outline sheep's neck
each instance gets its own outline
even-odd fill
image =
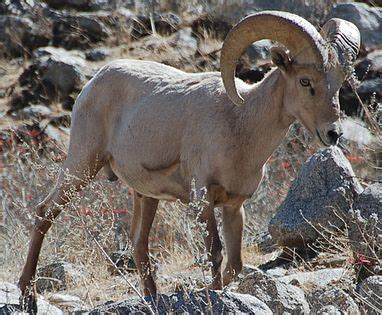
[[[240,110],[239,119],[241,132],[240,133],[243,141],[246,145],[247,155],[253,163],[258,162],[261,164],[265,163],[266,161],[283,139],[294,119],[287,114],[284,105],[284,98],[285,80],[280,71],[277,69],[268,74],[265,79],[255,86],[244,96],[246,102]]]

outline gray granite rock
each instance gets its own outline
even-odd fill
[[[49,43],[51,36],[49,29],[42,28],[27,17],[22,17],[7,15],[0,15],[0,53],[1,57],[18,57],[28,55],[36,48],[47,45]]]
[[[346,270],[343,268],[327,268],[325,269],[317,270],[315,271],[299,272],[292,274],[283,276],[278,278],[278,280],[287,284],[291,283],[296,284],[302,287],[308,287],[314,290],[323,289],[327,287],[330,283],[339,281],[345,274]]]
[[[289,313],[298,314],[309,314],[309,306],[305,298],[304,292],[298,287],[282,282],[275,278],[259,270],[257,270],[248,275],[241,280],[238,286],[238,292],[248,294],[255,296],[263,302],[276,314],[291,314]]]
[[[339,288],[333,288],[329,290],[321,290],[313,293],[308,296],[308,300],[311,306],[311,314],[321,314],[319,315],[327,314],[336,315],[347,314],[356,315],[361,314],[359,308],[357,304],[351,296],[343,290]]]
[[[262,302],[257,298],[251,295],[228,292],[216,291],[208,291],[208,298],[205,290],[190,292],[180,292],[169,295],[162,294],[158,296],[158,300],[155,304],[150,298],[145,298],[148,300],[156,314],[204,314],[208,313],[215,314],[272,314],[272,311]],[[148,309],[139,298],[132,298],[123,301],[99,306],[91,311],[90,314],[102,314],[111,312],[121,314],[140,314],[149,313]]]
[[[343,221],[335,213],[345,216],[350,208],[353,201],[362,192],[362,188],[356,178],[349,162],[339,148],[335,147],[329,147],[331,148],[321,149],[308,159],[302,167],[297,177],[293,182],[289,192],[286,198],[279,207],[275,215],[270,222],[268,229],[272,237],[279,245],[292,247],[303,248],[309,243],[315,241],[319,235],[317,231],[313,226],[319,229],[326,228],[330,228],[330,224],[333,224],[341,229],[344,225]]]
[[[54,46],[58,47],[62,47],[66,49],[76,49],[89,48],[91,44],[100,42],[106,39],[112,33],[102,20],[107,18],[107,14],[97,13],[81,13],[79,14],[75,14],[59,15],[54,19],[52,29],[53,36],[52,41]]]
[[[11,110],[15,111],[33,104],[41,104],[48,105],[53,102],[61,101],[63,105],[64,109],[70,109],[74,102],[75,95],[79,92],[83,85],[95,72],[86,62],[84,53],[77,51],[68,51],[62,48],[48,47],[42,47],[35,50],[30,64],[19,77],[20,93],[15,93],[12,97],[10,104]]]

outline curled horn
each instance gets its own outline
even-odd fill
[[[248,16],[231,29],[224,42],[221,54],[221,72],[223,81],[227,94],[231,101],[237,105],[241,105],[244,101],[237,91],[234,78],[236,65],[243,52],[249,45],[258,40],[267,39],[275,40],[288,48],[294,61],[298,63],[306,63],[315,64],[317,68],[322,69],[326,67],[328,57],[324,39],[317,31],[314,26],[304,19],[294,14],[276,11],[263,11],[263,12]]]
[[[327,40],[331,47],[335,49],[337,59],[343,70],[346,75],[348,75],[352,72],[353,68],[352,67],[360,49],[360,33],[357,27],[352,23],[348,21],[338,18],[334,18],[327,21],[323,27],[321,31],[322,36]]]

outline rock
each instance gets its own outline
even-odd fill
[[[255,244],[262,253],[269,253],[273,251],[276,248],[275,243],[268,231],[264,231],[258,233],[249,238],[248,244]]]
[[[279,245],[284,246],[300,248],[305,248],[306,244],[313,242],[319,237],[319,233],[312,225],[319,229],[325,228],[330,229],[330,223],[341,229],[344,225],[343,220],[339,219],[336,213],[345,216],[351,206],[353,200],[362,192],[362,188],[356,178],[349,162],[338,147],[329,147],[331,148],[322,149],[317,152],[305,162],[296,178],[293,182],[286,198],[279,207],[268,228],[272,237]]]
[[[156,32],[160,35],[164,36],[168,36],[177,31],[182,23],[182,20],[179,16],[172,12],[165,12],[160,14],[154,13],[153,16],[153,21],[155,28]],[[153,34],[150,17],[147,15],[138,15],[133,21],[131,35],[132,39],[138,39],[144,36]]]
[[[36,6],[36,4],[34,0],[2,0],[0,4],[0,15],[9,15],[7,14],[16,15],[21,15],[30,12],[31,9]]]
[[[292,283],[301,287],[307,288],[311,291],[316,290],[327,288],[328,284],[334,283],[340,280],[344,276],[346,272],[344,268],[328,268],[309,272],[300,272],[289,275],[283,276],[278,278],[278,280],[286,284]]]
[[[46,47],[37,49],[34,53],[31,65],[20,75],[19,82],[21,89],[21,93],[13,95],[10,105],[12,110],[17,110],[21,107],[29,106],[34,103],[42,103],[47,105],[53,102],[60,101],[68,106],[64,107],[70,110],[74,102],[75,93],[79,92],[86,80],[94,73],[93,69],[89,68],[85,62],[83,53],[74,51],[67,51],[61,48]]]
[[[363,101],[369,103],[374,98],[373,102],[382,102],[382,96],[381,88],[382,82],[382,50],[371,51],[365,58],[357,60],[355,64],[355,72],[358,79],[361,82],[357,91]],[[349,116],[359,115],[361,109],[361,105],[351,87],[347,83],[340,88],[340,99],[341,109]]]
[[[304,292],[300,288],[284,283],[260,270],[259,269],[241,280],[238,286],[238,292],[241,293],[250,294],[256,297],[263,302],[271,309],[273,313],[279,314],[288,313],[309,313],[309,306],[305,298]]]
[[[358,88],[357,87],[357,91],[362,100],[368,103],[370,103],[371,99],[375,97],[375,101],[379,102],[382,101],[382,78],[373,78],[375,79],[366,80],[362,81]]]
[[[322,21],[327,13],[337,1],[330,2],[326,1],[320,2],[315,1],[313,6],[310,1],[292,0],[287,1],[265,0],[242,0],[240,1],[212,1],[206,2],[198,1],[204,4],[200,10],[195,12],[194,15],[199,14],[199,16],[201,11],[211,19],[223,21],[232,25],[237,23],[244,17],[257,12],[265,10],[274,10],[291,12],[305,18],[316,26],[322,25]]]
[[[51,55],[44,57],[38,59],[36,65],[44,86],[51,89],[51,95],[48,95],[51,100],[58,96],[61,100],[69,96],[72,92],[81,88],[85,80],[84,70],[82,71],[86,66],[83,58],[66,53],[64,50],[56,50]]]
[[[361,314],[358,306],[352,297],[343,290],[339,288],[334,288],[329,290],[321,290],[313,293],[308,296],[308,300],[310,304],[311,308],[311,313],[314,314]]]
[[[286,275],[288,271],[285,269],[280,267],[276,267],[271,269],[266,270],[266,273],[271,276],[278,278]]]
[[[82,49],[90,47],[91,44],[100,42],[106,39],[111,34],[110,31],[101,20],[106,17],[98,13],[80,13],[82,14],[60,16],[53,21],[53,45],[57,47],[62,47],[68,49]]]
[[[50,303],[58,306],[62,309],[68,312],[74,312],[82,310],[86,308],[85,304],[79,297],[71,295],[59,293],[48,294],[47,298]]]
[[[104,9],[110,9],[115,8],[115,4],[114,6],[115,1],[111,0],[44,0],[51,8],[56,9],[74,9],[80,11],[94,11]]]
[[[236,68],[236,76],[248,83],[251,84],[261,81],[264,77],[267,72],[271,70],[272,64],[270,57],[270,50],[273,45],[272,41],[268,40],[262,40],[253,44],[247,48],[240,58]]]
[[[63,262],[57,262],[46,266],[39,268],[37,273],[36,288],[38,292],[57,290],[63,290],[67,288],[69,284],[74,284],[79,283],[81,279],[85,274],[84,270],[76,266],[69,263]]]
[[[32,22],[29,18],[12,16],[5,15],[5,16],[0,15],[0,50],[4,56],[9,58],[14,57],[18,57],[30,54],[35,49],[39,47],[45,46],[49,43],[51,36],[49,29],[40,27],[36,24]]]
[[[13,314],[18,311],[21,311],[19,304],[19,298],[21,293],[17,286],[13,284],[5,282],[0,282],[0,314]],[[39,313],[44,314],[60,315],[64,313],[61,310],[47,302],[42,296],[37,296],[37,305]]]
[[[230,29],[232,28],[233,24],[223,20],[219,17],[211,15],[204,15],[199,17],[193,21],[191,27],[194,34],[199,38],[204,39],[209,37],[214,38],[221,40],[224,40]]]
[[[155,312],[159,314],[166,314],[170,313],[177,314],[201,314],[205,313],[220,314],[248,313],[253,314],[272,314],[272,311],[262,302],[257,298],[251,295],[228,292],[212,291],[208,291],[208,299],[204,289],[200,291],[188,292],[180,292],[169,295],[161,294],[158,299],[159,301],[156,306]],[[122,314],[127,314],[131,313],[136,314],[149,312],[147,308],[139,298],[132,298],[125,301],[102,305],[91,311],[90,314],[102,314],[110,312]]]
[[[357,287],[357,291],[360,296],[360,303],[364,314],[381,314],[382,308],[382,276],[371,276],[366,279]]]
[[[361,210],[361,215],[365,217],[369,217],[376,214],[378,218],[382,219],[382,183],[376,183],[367,187],[359,196],[353,205],[354,209]],[[382,228],[382,221],[379,222],[378,228]]]
[[[248,56],[249,62],[253,64],[257,64],[261,62],[268,61],[270,60],[270,50],[275,44],[270,40],[264,39],[266,40],[261,40],[254,43],[248,47],[244,53],[244,54]]]
[[[362,3],[337,3],[329,13],[326,20],[333,18],[341,18],[349,21],[353,23],[357,26],[360,31],[361,35],[361,48],[366,52],[374,50],[382,47],[382,9],[375,7],[371,7],[366,4]]]
[[[86,59],[90,61],[100,61],[104,60],[111,55],[111,51],[109,49],[105,48],[96,48],[86,52]]]
[[[41,119],[49,116],[53,113],[52,112],[49,108],[43,105],[34,105],[23,108],[21,111],[17,113],[17,117],[20,119]]]
[[[381,266],[379,265],[382,257],[382,183],[376,183],[366,188],[359,197],[353,204],[353,209],[350,213],[348,222],[349,230],[349,237],[351,248],[354,254],[355,262],[355,266],[358,272],[357,273],[361,279],[374,274],[382,274]]]
[[[359,80],[370,79],[376,78],[382,76],[382,50],[377,50],[370,53],[364,58],[355,63],[355,71],[357,76]]]

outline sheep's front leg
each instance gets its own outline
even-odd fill
[[[90,179],[94,177],[102,166],[101,159],[97,161],[95,156],[91,155],[87,156],[84,155],[79,157],[74,154],[69,152],[68,157],[64,164],[63,169],[60,174],[55,187],[48,197],[37,206],[36,215],[36,222],[32,234],[28,254],[19,282],[19,287],[22,294],[20,301],[22,309],[33,313],[37,313],[37,306],[34,291],[31,287],[35,276],[39,255],[45,235],[50,228],[54,220],[60,213],[63,207],[69,202],[74,191],[79,191],[84,188]]]
[[[212,289],[218,290],[222,290],[221,266],[223,257],[221,253],[222,245],[218,233],[216,221],[214,211],[213,203],[211,203],[204,208],[200,216],[201,222],[206,224],[207,233],[204,238],[205,245],[212,265],[211,269],[213,282],[212,283]]]
[[[227,253],[227,264],[223,273],[223,282],[224,286],[228,284],[241,272],[243,264],[241,251],[244,221],[245,219],[244,209],[242,205],[235,207],[223,207],[223,224],[225,244]]]

